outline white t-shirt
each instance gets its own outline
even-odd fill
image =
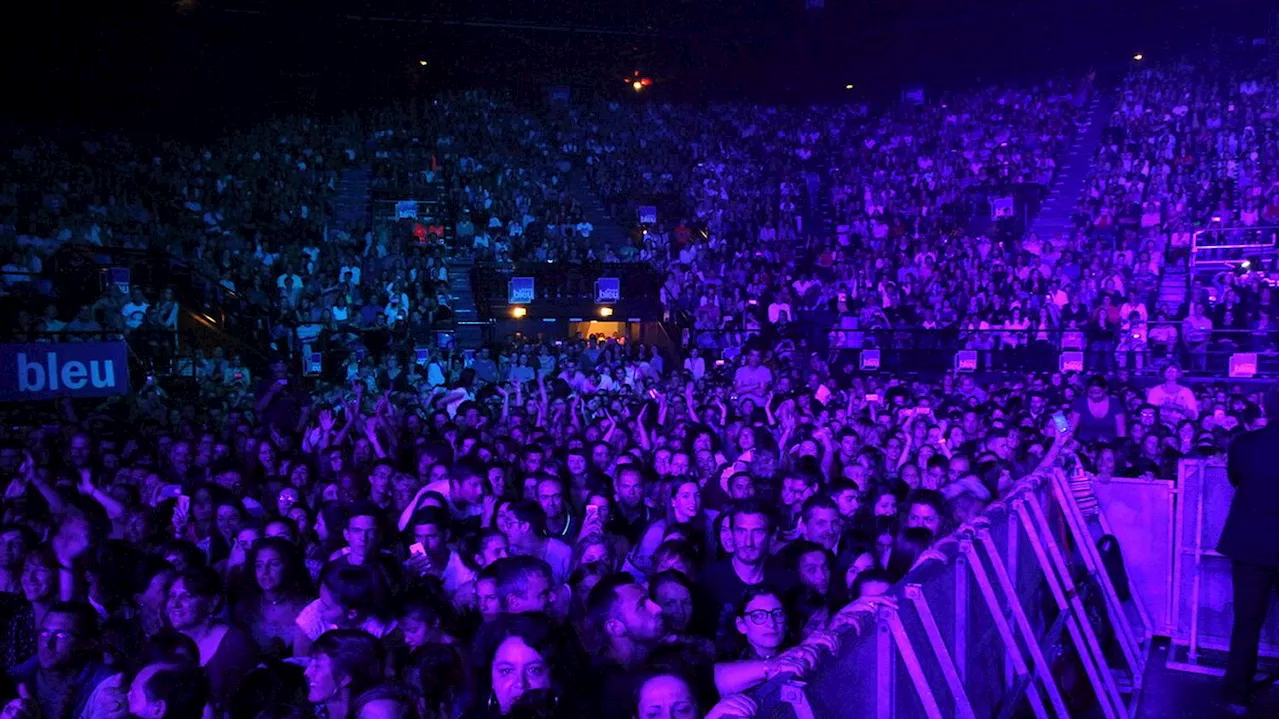
[[[782,303],[774,302],[769,305],[767,309],[770,324],[777,324],[784,315],[788,321],[794,320],[794,314],[789,303]]]
[[[135,303],[131,301],[122,307],[122,314],[124,318],[126,326],[130,329],[135,329],[141,326],[145,320],[145,314],[149,306],[147,303]]]
[[[553,538],[548,538],[542,558],[550,566],[553,578],[553,586],[563,585],[567,582],[571,569],[571,563],[572,549],[563,541]]]
[[[1178,409],[1188,412],[1194,417],[1198,411],[1198,405],[1194,393],[1187,387],[1179,385],[1172,391],[1168,390],[1164,385],[1160,384],[1153,387],[1149,390],[1147,398],[1148,403],[1154,406],[1162,408]],[[1164,419],[1170,419],[1166,415]]]

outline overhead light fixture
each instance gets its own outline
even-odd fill
[[[522,306],[515,306],[512,310],[512,316],[516,319],[520,319],[524,318],[527,314],[527,308]]]
[[[844,86],[846,90],[850,90],[854,89],[854,85],[852,84],[847,84]]]
[[[613,314],[613,308],[609,306],[601,306],[598,310],[599,316],[603,318],[610,318]]]
[[[633,89],[637,92],[639,92],[644,88],[644,84],[639,80],[635,80],[632,84]]]
[[[1141,61],[1144,57],[1142,53],[1138,53],[1134,55],[1133,56],[1133,60],[1137,61]]]
[[[421,58],[418,62],[419,65],[424,67],[428,64],[427,60]]]

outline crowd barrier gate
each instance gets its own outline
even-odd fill
[[[1171,593],[1172,618],[1172,645],[1167,666],[1178,670],[1222,676],[1223,669],[1203,663],[1205,649],[1224,653],[1228,648],[1232,624],[1233,606],[1230,560],[1215,550],[1226,520],[1234,490],[1226,476],[1226,466],[1221,458],[1181,460],[1178,466],[1179,507],[1175,517],[1175,547]],[[1259,655],[1274,658],[1278,653],[1277,615],[1273,608],[1263,628]]]
[[[834,716],[946,719],[1031,717],[1046,719],[1097,713],[1106,719],[1135,717],[1151,638],[1145,611],[1136,599],[1121,600],[1105,570],[1095,542],[1106,530],[1104,517],[1081,512],[1064,471],[1059,467],[1024,478],[1009,495],[988,507],[981,516],[935,544],[938,554],[917,566],[893,589],[897,608],[882,608],[841,631],[840,652],[824,660],[803,682],[787,676],[775,678],[753,692],[763,718],[782,719]]]

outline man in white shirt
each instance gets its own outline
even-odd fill
[[[777,324],[781,321],[790,321],[794,319],[793,315],[793,311],[785,296],[781,293],[767,307],[768,320],[772,324]]]
[[[127,329],[136,329],[144,323],[146,312],[149,307],[149,303],[145,299],[140,289],[134,287],[129,301],[124,304],[121,310]]]
[[[757,349],[751,349],[746,356],[746,363],[737,369],[734,376],[734,389],[740,400],[750,399],[758,406],[764,406],[765,396],[773,382],[773,376],[771,370],[761,364],[761,352]]]
[[[1148,320],[1148,313],[1145,303],[1139,302],[1134,293],[1130,293],[1126,302],[1120,307],[1120,317],[1126,319],[1130,317],[1132,313],[1136,312],[1144,323]]]

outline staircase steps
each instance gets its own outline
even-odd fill
[[[1109,122],[1114,102],[1113,93],[1098,91],[1087,106],[1084,117],[1077,125],[1077,132],[1065,154],[1060,158],[1055,177],[1030,230],[1040,237],[1068,236],[1074,231],[1074,209],[1087,188],[1091,175],[1092,164],[1096,149]]]

